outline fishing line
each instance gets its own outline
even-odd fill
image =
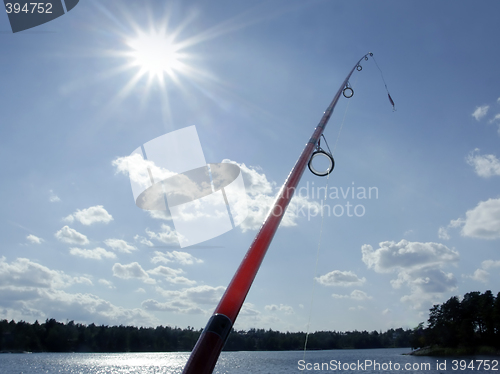
[[[350,100],[349,99],[344,113],[344,114],[341,125],[339,129],[339,130],[334,147],[332,154],[333,155],[336,149],[339,138],[340,138],[341,132],[343,128],[347,112],[348,112],[349,104],[350,104]],[[355,87],[357,82],[358,77],[356,74],[356,78],[353,87]]]
[[[319,258],[324,222],[324,218],[323,207],[326,203],[328,188],[329,178],[330,174],[328,171],[325,190],[325,195],[321,207],[321,214],[322,218],[321,223],[316,259],[311,296],[310,308],[307,327],[305,340],[304,347],[304,351],[303,358],[305,361],[305,356],[307,349],[308,338],[311,319],[314,301],[314,293],[316,285],[316,280]],[[333,152],[331,151],[326,139],[323,133],[322,135],[329,152],[332,156],[336,149],[346,117],[350,102],[349,100],[346,107],[343,118],[336,140],[334,147]],[[356,85],[357,81],[357,75],[353,87],[353,89]]]
[[[321,223],[318,244],[316,259],[311,296],[311,300],[309,314],[305,340],[304,349],[303,360],[305,360],[305,354],[306,354],[309,331],[311,320],[313,306],[314,300],[314,294],[316,283],[315,279],[316,279],[320,251],[324,222],[323,202],[326,204],[327,194],[328,188],[328,184],[330,173],[328,173],[327,178],[325,191],[325,195],[321,207],[321,214],[322,218]],[[326,144],[326,139],[324,138]],[[329,150],[328,143],[327,145]]]
[[[381,76],[387,92],[389,100],[393,107],[393,111],[396,111],[395,105],[393,100],[390,94],[381,69],[376,61],[375,57],[373,55],[371,56],[377,67],[380,72]]]

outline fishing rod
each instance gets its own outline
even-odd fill
[[[311,168],[310,163],[313,152],[319,148],[319,140],[342,93],[348,99],[355,93],[348,82],[354,70],[360,71],[362,68],[360,64],[363,59],[368,60],[368,56],[373,56],[373,53],[367,53],[356,63],[343,82],[324,114],[283,185],[274,203],[231,281],[214,312],[198,340],[181,374],[211,374],[216,364],[221,351],[233,326],[260,266],[290,201],[307,165]],[[331,165],[327,173],[331,172],[333,159]]]

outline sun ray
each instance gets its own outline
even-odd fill
[[[270,12],[266,6],[258,5],[236,16],[204,30],[193,33],[189,27],[200,17],[200,10],[192,8],[181,18],[175,18],[175,1],[166,3],[161,17],[146,6],[147,13],[142,19],[132,12],[122,11],[121,17],[114,17],[103,4],[97,7],[111,21],[112,27],[110,34],[115,35],[121,42],[122,48],[102,51],[106,55],[121,62],[112,71],[102,75],[109,79],[121,74],[126,77],[122,87],[109,100],[107,105],[100,110],[102,119],[111,116],[130,95],[138,96],[141,109],[145,108],[153,95],[161,101],[161,109],[163,120],[171,126],[172,116],[171,95],[182,95],[188,99],[193,88],[217,104],[223,102],[216,97],[224,94],[232,98],[231,88],[224,85],[223,79],[215,76],[199,63],[200,55],[193,54],[195,46],[272,18],[296,8],[287,6]]]

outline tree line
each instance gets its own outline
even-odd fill
[[[0,320],[0,352],[146,352],[191,351],[202,331],[188,326],[186,329],[165,326],[149,327],[90,325],[79,324],[72,321],[65,323],[59,322],[54,319],[48,319],[43,323],[35,322],[31,324],[23,321]],[[389,329],[385,333],[374,331],[370,332],[364,331],[342,332],[320,331],[309,334],[307,348],[312,349],[320,349],[409,347],[413,331],[409,329]],[[304,348],[305,332],[283,332],[261,329],[244,330],[232,331],[224,348],[225,351],[284,350],[300,350]]]
[[[500,350],[500,292],[496,296],[489,290],[482,293],[477,291],[465,294],[461,301],[456,295],[442,304],[434,305],[430,310],[426,328],[422,322],[414,330],[411,344],[413,348],[420,348],[430,346],[436,346],[448,348],[461,348],[473,353],[477,347],[491,347]]]

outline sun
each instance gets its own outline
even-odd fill
[[[175,74],[183,69],[184,65],[182,62],[183,54],[179,51],[180,47],[175,42],[172,37],[160,32],[151,31],[148,33],[141,32],[136,36],[127,40],[126,43],[130,49],[128,55],[131,59],[131,66],[139,67],[139,75],[149,74],[150,78],[155,77],[160,81],[164,80],[166,74],[172,78]]]

